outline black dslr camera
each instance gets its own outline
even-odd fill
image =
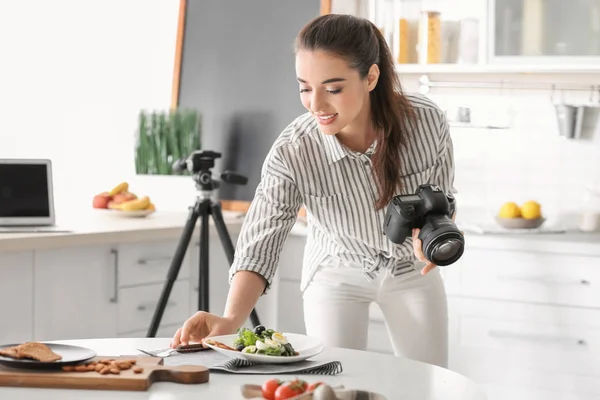
[[[388,206],[384,222],[384,233],[393,243],[402,244],[406,238],[412,236],[412,229],[420,228],[419,238],[422,242],[423,253],[427,259],[436,265],[441,266],[449,265],[457,261],[462,255],[464,251],[464,237],[451,218],[456,210],[456,199],[450,194],[446,195],[438,186],[429,184],[419,185],[414,195],[399,195],[394,197]]]

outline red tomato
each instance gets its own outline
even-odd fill
[[[296,379],[291,382],[291,383],[296,384],[302,387],[305,392],[308,386],[308,382],[298,379]]]
[[[315,390],[318,386],[324,384],[324,382],[314,382],[310,384],[309,384],[306,390],[306,391],[311,392]]]
[[[305,381],[295,380],[290,382],[280,385],[275,392],[275,400],[284,400],[292,398],[296,396],[305,392],[307,386]]]
[[[275,400],[275,393],[277,389],[281,384],[282,383],[280,380],[276,379],[271,379],[266,381],[265,381],[262,386],[262,395],[265,399],[270,400]]]

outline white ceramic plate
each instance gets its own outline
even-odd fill
[[[243,358],[257,363],[268,364],[278,364],[291,363],[305,360],[318,354],[324,350],[324,343],[318,339],[300,334],[288,333],[283,333],[289,342],[300,355],[294,356],[272,356],[260,354],[252,354],[236,351],[223,349],[206,343],[207,346],[231,358]],[[237,334],[215,336],[207,338],[220,342],[230,347],[234,347],[233,343],[238,338]]]
[[[147,216],[155,212],[154,210],[139,210],[131,211],[113,210],[109,210],[108,214],[115,217],[126,218],[142,218]]]

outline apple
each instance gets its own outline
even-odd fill
[[[127,201],[129,201],[137,199],[136,195],[130,192],[122,192],[124,193],[120,193],[113,196],[112,201],[116,204],[121,204]]]
[[[102,193],[95,195],[93,199],[93,208],[102,209],[106,209],[108,208],[108,204],[111,200],[111,197],[108,192],[102,192]]]

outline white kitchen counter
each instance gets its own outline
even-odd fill
[[[581,255],[600,256],[600,233],[587,233],[571,231],[564,232],[566,233],[546,234],[542,233],[538,234],[481,234],[465,233],[466,249],[470,246],[480,248],[486,248],[502,250],[542,252]]]
[[[573,217],[563,217],[563,221],[559,221],[554,218],[548,218],[545,224],[540,228],[540,232],[525,233],[506,230],[498,232],[502,228],[495,228],[496,224],[491,214],[482,209],[465,207],[457,215],[457,225],[464,230],[467,248],[470,246],[474,247],[514,251],[527,251],[582,255],[600,255],[600,232],[590,233],[581,232],[576,226]],[[469,228],[483,227],[488,227],[485,233],[481,233],[477,230],[473,231]]]
[[[57,224],[59,228],[70,232],[8,233],[0,233],[0,252],[37,250],[64,247],[70,247],[119,243],[126,243],[166,239],[178,238],[181,234],[188,217],[188,212],[164,212],[158,211],[145,218],[125,218],[113,216],[111,211],[93,209],[88,211],[75,212]],[[227,227],[231,234],[238,232],[243,220],[243,213],[223,211],[223,214]],[[199,220],[194,233],[194,237],[199,237]],[[210,220],[211,226],[215,226],[211,215]],[[212,228],[211,233],[216,235],[216,229]]]
[[[73,213],[58,224],[60,228],[71,231],[67,233],[0,233],[0,252],[17,251],[118,243],[125,243],[176,238],[180,236],[188,216],[187,212],[164,212],[158,211],[146,218],[120,218],[112,216],[110,211],[100,210],[87,210]],[[478,234],[465,231],[466,245],[481,248],[528,251],[557,252],[563,254],[592,255],[600,255],[600,233],[583,233],[572,230],[565,233],[515,234]],[[224,218],[231,235],[240,231],[244,213],[223,211]],[[297,223],[291,230],[290,235],[303,236],[307,235],[307,227],[301,223]],[[199,222],[194,232],[196,238],[199,232]],[[212,233],[216,235],[216,229],[211,229]],[[211,225],[215,225],[211,217]]]

